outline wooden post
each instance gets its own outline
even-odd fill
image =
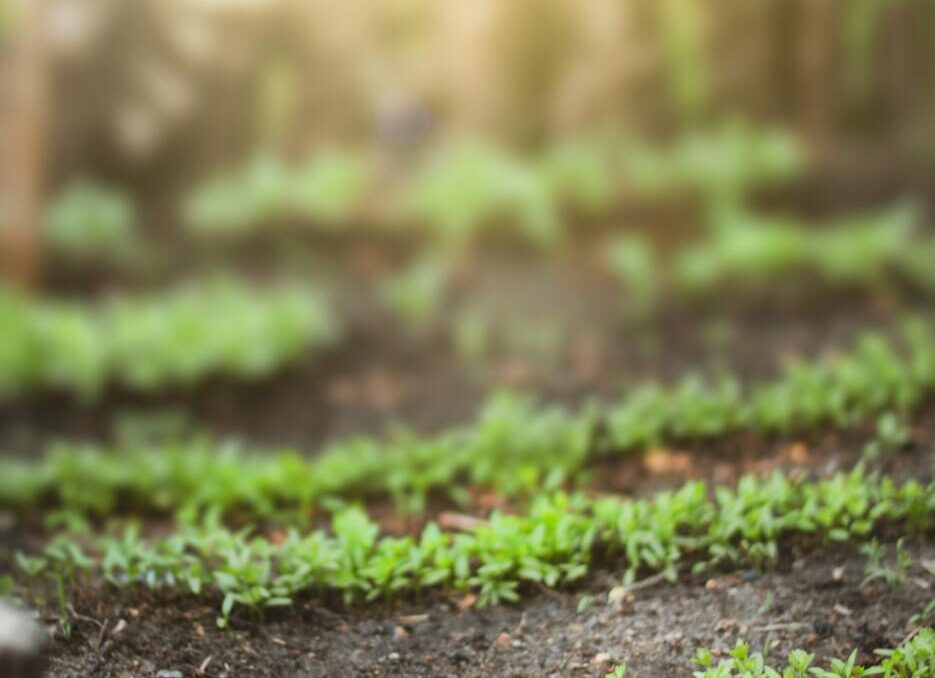
[[[832,68],[834,25],[834,0],[800,0],[799,6],[797,79],[798,83],[798,113],[800,130],[809,143],[812,151],[819,159],[827,157],[833,144],[833,98],[832,94],[833,78]]]
[[[45,139],[48,105],[48,80],[45,59],[43,14],[44,0],[11,0],[10,10],[13,14],[12,34],[6,37],[2,68],[4,110],[0,142],[0,270],[9,281],[24,289],[33,289],[38,282],[40,258],[40,231],[43,207],[43,194],[46,154]]]

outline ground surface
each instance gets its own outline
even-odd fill
[[[180,671],[183,676],[602,676],[616,662],[628,662],[628,677],[689,676],[696,646],[725,651],[741,637],[779,657],[796,645],[825,656],[845,656],[855,647],[866,662],[875,648],[897,645],[910,632],[909,621],[933,595],[935,579],[920,563],[935,560],[935,541],[930,533],[910,542],[916,563],[905,587],[861,586],[865,558],[853,548],[829,548],[807,541],[786,544],[780,562],[763,572],[723,572],[645,587],[620,604],[608,603],[608,592],[619,583],[621,568],[607,562],[578,589],[560,592],[530,590],[520,604],[477,611],[463,595],[347,609],[332,601],[307,601],[260,624],[240,615],[229,632],[216,629],[217,599],[172,598],[164,593],[119,594],[102,588],[79,590],[73,600],[75,631],[70,639],[55,637],[51,646],[51,676],[157,676],[160,671]],[[522,309],[512,320],[518,324],[545,317],[568,329],[556,355],[533,359],[522,347],[497,348],[482,370],[469,366],[438,330],[413,341],[387,315],[350,297],[348,334],[342,346],[256,386],[209,383],[193,391],[150,398],[113,392],[103,403],[86,408],[54,393],[0,407],[0,445],[19,454],[31,454],[58,436],[105,440],[115,417],[124,411],[184,410],[199,427],[261,445],[293,445],[313,455],[327,442],[355,434],[380,434],[397,421],[428,432],[470,420],[487,392],[504,385],[569,404],[621,395],[627,383],[648,378],[671,380],[693,369],[727,367],[749,380],[770,376],[789,355],[814,356],[846,347],[862,329],[892,328],[904,305],[888,295],[864,294],[826,297],[796,290],[765,303],[738,291],[712,304],[669,309],[650,332],[621,322],[615,289],[580,260],[564,271],[539,263],[526,268],[491,261],[462,285],[487,303]],[[675,441],[667,448],[621,458],[597,458],[590,468],[590,489],[626,494],[647,494],[697,477],[730,484],[742,473],[781,469],[822,476],[853,466],[874,431],[872,420],[845,433],[822,429],[791,438],[737,435],[714,441]],[[930,481],[935,470],[935,405],[928,403],[913,417],[910,445],[873,463],[871,469]],[[369,507],[388,533],[419,528],[401,523],[378,501]],[[28,538],[20,524],[1,535],[8,545]],[[930,315],[932,308],[912,302],[912,309]],[[9,563],[9,549],[0,549],[0,564]],[[54,628],[54,603],[46,620]]]
[[[853,547],[824,545],[808,538],[784,543],[781,560],[765,570],[722,571],[696,576],[685,574],[676,585],[660,580],[618,600],[609,594],[619,583],[622,566],[604,562],[582,585],[565,592],[528,588],[520,604],[474,610],[470,595],[436,593],[422,600],[348,608],[335,601],[300,601],[294,610],[272,614],[262,623],[240,614],[227,632],[216,628],[218,601],[147,592],[117,593],[106,588],[79,591],[74,601],[74,634],[69,640],[58,635],[52,642],[52,676],[156,676],[160,670],[177,670],[187,676],[603,676],[614,662],[627,662],[630,676],[688,676],[696,647],[725,652],[740,638],[778,658],[798,646],[824,657],[844,657],[856,648],[862,661],[871,662],[873,649],[897,645],[911,632],[910,620],[935,592],[935,542],[932,534],[914,536],[907,544],[914,558],[906,585],[892,589],[879,582],[863,583],[866,558]],[[690,463],[678,452],[666,450],[607,463],[598,483],[612,490],[639,494],[677,485],[690,476],[730,483],[740,472],[785,468],[821,476],[851,466],[869,432],[858,430],[847,435],[814,432],[795,443],[730,439],[719,454],[715,444],[690,456]],[[935,447],[926,442],[935,439],[935,409],[927,405],[913,421],[911,445],[870,465],[898,477],[931,480],[935,471]],[[880,536],[891,550],[897,533],[884,530]],[[56,624],[54,615],[45,618],[51,628]]]
[[[777,657],[798,646],[825,656],[845,656],[857,647],[862,661],[871,661],[871,649],[899,644],[909,632],[907,621],[920,610],[935,583],[931,574],[915,566],[910,583],[894,591],[882,585],[862,585],[862,558],[851,549],[799,544],[788,550],[792,555],[772,571],[762,574],[752,571],[719,574],[645,588],[619,604],[608,601],[608,593],[617,582],[609,572],[598,573],[576,593],[536,592],[520,605],[481,610],[458,610],[464,599],[435,598],[422,603],[363,610],[330,610],[313,602],[261,624],[242,620],[229,632],[215,627],[216,608],[189,599],[148,601],[145,597],[123,602],[105,597],[78,604],[80,612],[115,627],[120,619],[127,623],[123,632],[102,635],[96,622],[80,619],[71,641],[55,640],[52,669],[55,676],[153,676],[162,670],[179,670],[185,675],[277,677],[281,676],[603,676],[613,662],[628,662],[628,677],[690,676],[692,655],[699,645],[724,653],[741,638]],[[911,546],[917,560],[935,558],[935,543],[928,539]]]

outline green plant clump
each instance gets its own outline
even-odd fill
[[[420,223],[443,244],[461,244],[472,240],[500,224],[507,223],[527,241],[545,247],[555,244],[561,234],[558,201],[550,174],[502,149],[474,140],[461,140],[440,148],[428,158],[398,199],[402,213]]]
[[[322,299],[312,291],[288,285],[259,292],[226,279],[190,284],[162,293],[139,296],[120,296],[93,304],[60,300],[30,300],[11,291],[0,291],[0,394],[15,395],[37,389],[51,389],[75,393],[85,399],[95,398],[108,383],[114,382],[143,392],[171,386],[188,386],[209,375],[218,374],[241,378],[260,378],[311,348],[328,343],[335,337],[334,321]]]
[[[935,239],[919,232],[918,210],[906,202],[878,212],[855,214],[820,224],[807,224],[794,217],[760,215],[742,210],[732,210],[715,218],[711,229],[699,240],[676,251],[671,258],[664,260],[646,238],[636,235],[619,236],[607,245],[607,265],[628,297],[626,307],[642,315],[656,309],[665,291],[677,296],[700,297],[737,283],[768,292],[768,286],[795,283],[797,278],[835,288],[878,289],[895,279],[920,291],[935,291],[935,277],[929,264],[935,247]]]
[[[365,156],[350,150],[324,149],[309,157],[302,165],[294,167],[271,155],[260,155],[236,170],[214,176],[195,188],[184,206],[185,227],[196,236],[237,240],[256,234],[271,226],[280,227],[295,222],[328,230],[347,224],[357,214],[371,181],[371,168]]]
[[[607,414],[609,434],[615,446],[624,449],[651,446],[672,438],[685,439],[713,438],[732,431],[753,430],[769,433],[785,433],[809,428],[824,422],[844,426],[890,407],[905,412],[935,387],[935,354],[929,329],[922,324],[909,323],[903,333],[909,350],[906,357],[881,335],[870,333],[861,336],[852,351],[815,362],[794,361],[788,364],[777,379],[745,389],[736,377],[724,376],[712,382],[690,375],[670,390],[653,384],[640,386]]]
[[[138,251],[139,245],[135,231],[135,210],[132,200],[123,193],[88,181],[78,181],[67,186],[62,193],[55,197],[47,209],[44,227],[44,238],[54,254],[65,259],[81,263],[100,261],[115,263],[124,263]]]
[[[613,203],[619,192],[622,177],[619,165],[614,156],[620,142],[611,129],[585,137],[564,139],[547,148],[539,162],[552,191],[561,202],[588,215],[597,215],[606,211]]]
[[[880,213],[860,214],[838,219],[831,223],[809,227],[792,218],[759,216],[744,212],[735,212],[718,219],[716,229],[701,242],[677,254],[673,263],[673,281],[677,289],[690,293],[705,293],[727,280],[764,283],[792,273],[808,272],[831,285],[877,285],[891,271],[901,272],[907,279],[923,287],[930,285],[929,278],[916,267],[913,251],[924,243],[914,232],[918,221],[916,210],[908,205],[898,205]]]
[[[651,247],[646,239],[638,236],[620,236],[612,241],[607,252],[607,263],[611,271],[623,285],[623,291],[627,298],[625,307],[632,309],[637,316],[643,316],[650,312],[657,304],[663,277],[659,273],[659,264]]]
[[[760,129],[738,120],[727,120],[713,127],[694,130],[683,135],[669,146],[655,146],[631,141],[623,151],[624,173],[632,187],[641,195],[657,199],[683,193],[698,197],[703,201],[709,217],[739,207],[752,189],[781,182],[799,175],[807,163],[803,151],[795,137],[779,129]]]
[[[413,331],[424,330],[430,323],[443,301],[446,290],[446,272],[443,262],[436,257],[422,256],[397,274],[388,278],[381,284],[380,295],[385,305]]]

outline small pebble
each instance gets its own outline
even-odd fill
[[[608,593],[607,601],[608,605],[615,607],[618,611],[622,611],[626,604],[632,600],[632,592],[624,586],[615,586]]]
[[[165,669],[160,671],[156,674],[156,678],[184,678],[182,672],[178,670],[169,670]]]
[[[43,673],[46,638],[31,614],[0,602],[0,674],[5,678],[39,678]]]
[[[388,655],[388,659],[392,661],[396,661],[400,659],[400,655],[396,652],[393,652]]]

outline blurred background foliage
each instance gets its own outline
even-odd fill
[[[152,295],[178,281],[209,287],[218,274],[262,285],[309,285],[328,296],[329,328],[388,314],[413,338],[441,331],[471,361],[499,343],[549,361],[566,339],[593,268],[601,271],[626,319],[643,322],[670,296],[694,301],[741,280],[751,289],[769,288],[776,281],[881,289],[893,276],[916,291],[935,288],[929,260],[935,241],[929,233],[935,174],[935,4],[929,0],[478,0],[359,0],[341,5],[316,0],[10,0],[0,16],[0,99],[9,103],[0,114],[0,253],[7,274],[39,297],[30,318],[55,318],[44,297],[86,297],[119,289],[170,318],[176,305],[171,294]],[[497,279],[490,244],[533,261],[540,281],[524,292],[515,270]],[[567,288],[548,315],[527,299]],[[256,308],[247,285],[234,284],[240,309]],[[568,280],[548,268],[562,258],[572,261]],[[99,312],[91,308],[75,312],[91,327]],[[55,335],[44,319],[35,332]],[[254,335],[236,324],[244,343]]]
[[[721,0],[668,0],[650,3],[616,0],[477,0],[473,2],[410,0],[360,0],[341,7],[317,0],[43,0],[50,87],[48,170],[54,181],[90,169],[131,184],[145,194],[180,189],[206,172],[260,153],[301,159],[323,147],[344,144],[373,147],[388,174],[405,170],[418,150],[450,138],[481,137],[521,151],[534,151],[568,136],[581,136],[608,125],[645,138],[665,138],[721,120],[726,114],[794,129],[830,159],[851,153],[902,154],[927,164],[931,160],[935,11],[928,0]]]

